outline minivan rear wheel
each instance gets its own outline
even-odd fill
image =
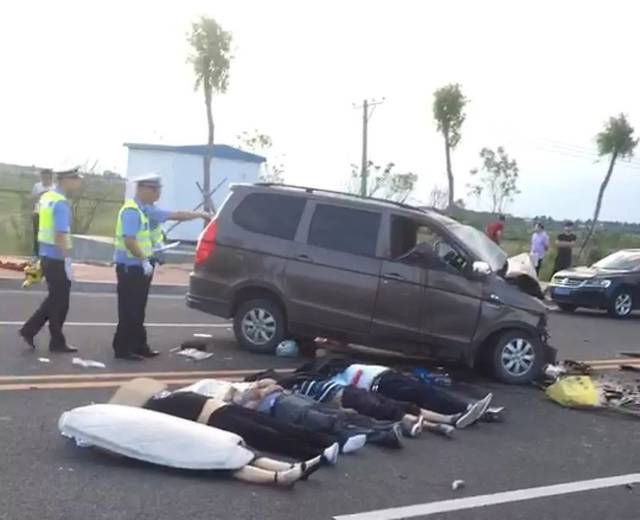
[[[278,304],[268,299],[254,299],[241,303],[238,307],[234,316],[234,333],[239,344],[244,348],[253,352],[273,354],[277,346],[285,338],[286,325],[283,311]]]
[[[499,380],[508,384],[525,384],[531,382],[540,372],[543,360],[543,348],[540,340],[523,331],[508,331],[499,336],[492,351],[491,362],[493,375]]]

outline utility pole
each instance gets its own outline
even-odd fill
[[[383,97],[380,101],[370,100],[364,99],[362,106],[354,106],[354,108],[362,108],[363,112],[362,117],[362,148],[361,171],[361,177],[360,196],[367,196],[368,191],[368,126],[369,120],[376,106],[381,104],[385,101]]]

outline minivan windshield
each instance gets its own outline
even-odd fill
[[[447,226],[453,234],[479,259],[488,263],[494,272],[498,272],[504,267],[507,260],[507,254],[496,244],[483,233],[472,227],[457,223],[452,223]]]
[[[640,268],[640,252],[636,251],[619,251],[602,259],[594,264],[593,267],[597,269],[608,270],[617,270],[628,271]]]

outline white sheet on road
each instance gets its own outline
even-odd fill
[[[59,420],[59,429],[63,436],[72,438],[84,446],[94,446],[127,457],[169,467],[198,470],[239,469],[249,463],[255,457],[252,452],[241,445],[242,439],[238,435],[201,424],[150,410],[112,404],[95,404],[76,408],[62,414]]]

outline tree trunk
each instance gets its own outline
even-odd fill
[[[598,220],[602,204],[604,194],[610,181],[617,157],[618,151],[616,150],[612,155],[607,173],[600,187],[593,217],[590,227],[578,255],[578,259],[580,259],[588,244],[592,236]]]
[[[214,144],[214,124],[211,105],[211,91],[208,80],[203,83],[204,90],[206,111],[207,116],[208,134],[207,145],[211,148],[203,157],[203,209],[207,212],[211,212],[214,210],[212,201],[210,196],[211,186],[211,172],[210,168],[213,152],[212,148]]]
[[[446,166],[448,182],[448,208],[450,212],[454,206],[454,182],[452,170],[451,165],[451,160],[450,153],[451,153],[449,141],[449,132],[445,129],[443,133],[444,137],[445,144],[445,148]]]

